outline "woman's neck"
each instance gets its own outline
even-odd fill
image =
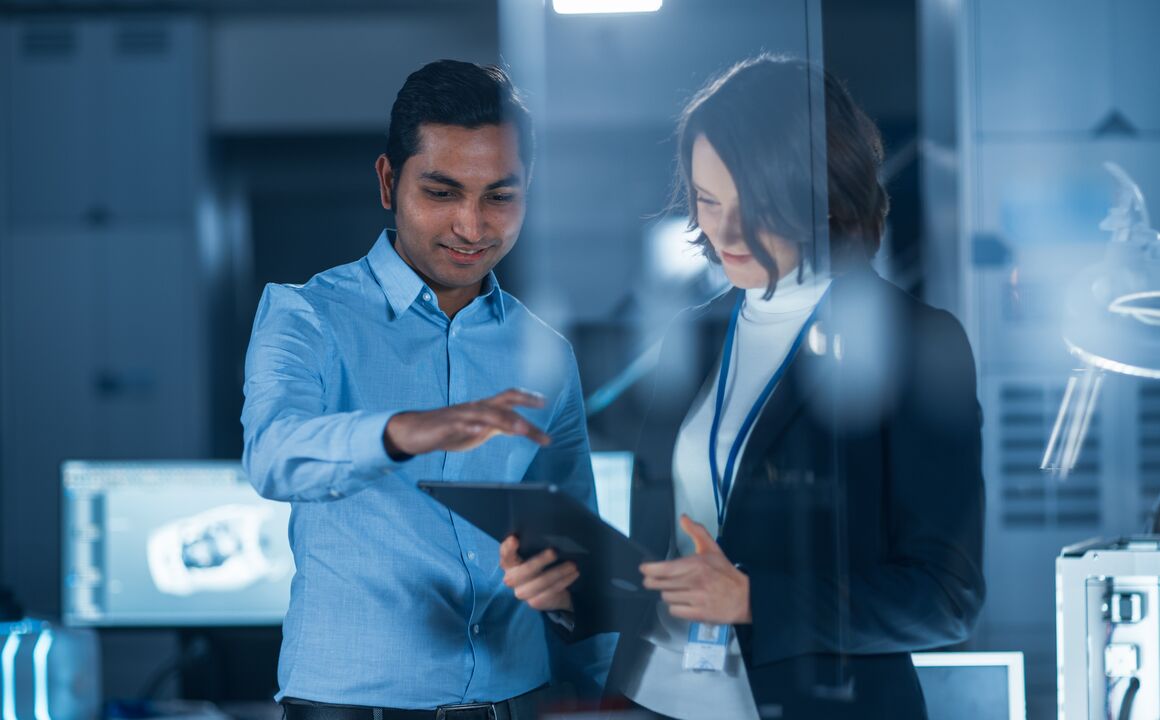
[[[745,305],[748,312],[760,314],[770,314],[793,313],[812,308],[817,303],[829,282],[828,277],[818,276],[808,264],[801,268],[795,267],[786,273],[778,282],[771,298],[765,299],[766,287],[745,289]]]

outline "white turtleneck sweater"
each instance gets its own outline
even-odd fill
[[[648,709],[682,720],[717,718],[759,718],[735,636],[731,639],[724,672],[687,672],[681,666],[690,623],[671,616],[663,602],[658,602],[656,623],[644,638],[622,638],[634,643],[634,661],[621,687],[626,696]],[[747,415],[767,383],[786,358],[791,345],[830,283],[829,278],[820,278],[806,270],[800,285],[793,271],[780,281],[772,298],[764,300],[765,288],[747,289],[737,325],[717,443],[718,472],[723,475],[730,450]],[[682,512],[706,527],[713,537],[719,532],[711,478],[708,450],[720,364],[719,360],[682,424],[674,450],[672,469],[675,505],[676,551],[681,557],[694,553],[692,540],[676,524]],[[734,467],[734,476],[748,440],[746,436]]]

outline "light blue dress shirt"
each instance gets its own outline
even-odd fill
[[[366,258],[318,274],[304,285],[268,285],[259,304],[246,361],[243,461],[252,483],[264,497],[293,503],[289,534],[296,564],[278,671],[281,698],[287,696],[321,702],[403,708],[433,708],[441,704],[503,700],[549,682],[549,634],[542,615],[518,601],[502,581],[497,542],[417,489],[418,480],[553,482],[595,510],[594,486],[579,377],[570,345],[488,277],[479,296],[451,320],[439,309],[436,296],[399,256],[384,231]],[[499,436],[470,452],[433,452],[399,464],[388,458],[381,440],[392,412],[433,409],[485,398],[516,386],[544,394],[546,407],[519,411],[554,439],[543,449],[527,439]],[[611,648],[606,637],[583,662],[594,676],[606,673]]]

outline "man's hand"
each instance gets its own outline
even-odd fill
[[[543,611],[560,610],[573,611],[571,595],[567,588],[579,578],[579,571],[574,563],[566,562],[547,570],[543,569],[557,560],[556,552],[550,548],[525,561],[518,555],[518,538],[509,535],[500,546],[500,565],[504,570],[504,584],[513,589],[516,597],[524,601],[534,609]]]
[[[497,435],[524,436],[541,446],[549,445],[550,437],[519,415],[513,408],[517,406],[539,408],[544,406],[544,398],[539,394],[517,389],[510,389],[495,396],[482,400],[429,411],[402,412],[391,417],[384,431],[383,444],[390,455],[419,455],[434,451],[463,451],[476,448]]]
[[[673,616],[693,621],[721,624],[747,624],[752,622],[748,577],[732,565],[704,526],[682,514],[680,521],[681,529],[693,539],[696,555],[669,561],[645,563],[640,566],[646,588],[662,591],[661,595]]]

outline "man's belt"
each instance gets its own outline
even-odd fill
[[[546,685],[522,695],[494,703],[469,703],[446,705],[433,709],[405,709],[341,705],[312,702],[286,697],[282,702],[285,720],[534,720],[538,716],[537,709],[539,696]]]

